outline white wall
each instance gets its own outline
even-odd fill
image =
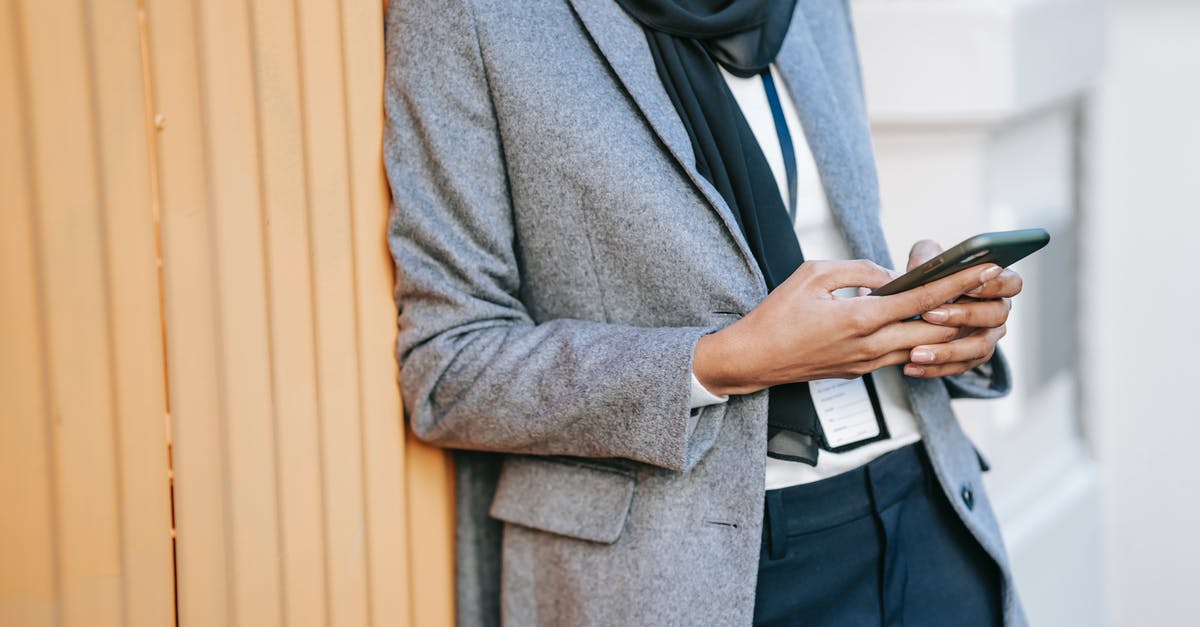
[[[1099,456],[1103,484],[1109,602],[1114,627],[1200,625],[1197,602],[1200,584],[1200,405],[1195,394],[1200,373],[1200,260],[1200,80],[1200,4],[1192,0],[1159,1],[1127,0],[1112,3],[1108,69],[1097,94],[1091,127],[1090,210],[1085,216],[1082,283],[1084,344],[1083,409]]]
[[[1018,582],[1035,626],[1167,627],[1200,625],[1196,601],[1200,579],[1200,405],[1191,393],[1200,376],[1200,249],[1200,2],[1193,0],[955,0],[854,0],[884,198],[884,223],[899,262],[913,238],[934,237],[948,243],[978,229],[1047,224],[1056,234],[1052,249],[1020,265],[1029,291],[1018,299],[1006,344],[1019,378],[1014,396],[999,403],[959,403],[964,425],[995,462],[988,484],[1010,547]]]
[[[1016,300],[1004,348],[1014,368],[1014,392],[1002,401],[961,401],[955,405],[964,426],[993,465],[985,481],[1008,544],[1017,583],[1033,625],[1057,627],[1093,627],[1106,624],[1105,587],[1099,472],[1085,440],[1080,398],[1081,340],[1077,326],[1080,298],[1079,232],[1085,210],[1079,165],[1086,135],[1080,121],[1090,113],[1086,97],[1099,78],[1105,52],[1104,6],[1099,0],[856,0],[854,7],[881,182],[884,226],[896,261],[902,263],[913,240],[929,236],[949,246],[979,231],[1042,226],[1053,233],[1051,246],[1017,266],[1026,280],[1026,291]]]

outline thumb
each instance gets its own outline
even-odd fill
[[[831,292],[848,287],[863,287],[872,289],[877,288],[891,281],[897,274],[868,260],[852,260],[850,261],[833,261],[819,262],[819,279],[821,286]]]
[[[924,239],[915,243],[910,251],[907,266],[907,270],[911,270],[916,267],[941,253],[943,249],[937,242],[929,239]]]

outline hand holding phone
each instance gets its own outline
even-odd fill
[[[958,338],[941,344],[929,344],[913,347],[903,373],[913,377],[935,377],[959,373],[987,362],[994,352],[996,343],[1005,333],[1011,297],[1021,290],[1021,277],[1010,271],[1001,272],[1002,268],[1045,246],[1050,237],[1042,228],[1002,233],[986,233],[971,238],[921,263],[922,259],[941,251],[935,243],[926,241],[915,245],[910,256],[910,272],[876,290],[875,294],[882,292],[899,293],[971,267],[990,262],[999,266],[989,271],[996,275],[977,288],[964,293],[968,298],[958,298],[924,313],[918,318],[928,323],[960,329]]]
[[[985,263],[994,263],[1002,268],[1006,267],[1046,246],[1051,238],[1044,229],[1036,228],[1010,231],[983,233],[970,238],[936,256],[885,285],[871,292],[871,295],[884,296],[899,293],[939,279],[964,269]]]

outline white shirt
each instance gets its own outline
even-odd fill
[[[812,482],[852,470],[886,453],[917,441],[920,437],[898,365],[876,371],[873,376],[885,421],[891,437],[842,453],[820,452],[816,466],[767,457],[764,487],[769,490]],[[797,171],[797,200],[795,230],[806,259],[842,260],[850,258],[849,248],[833,220],[816,165],[804,136],[798,112],[773,65],[771,69],[794,148]],[[782,198],[787,202],[788,190],[784,162],[769,103],[761,77],[739,78],[722,70],[723,76],[760,146],[775,177]],[[710,394],[693,375],[691,401],[692,408],[728,401],[728,397]]]

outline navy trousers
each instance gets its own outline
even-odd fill
[[[830,626],[985,627],[1002,624],[1001,583],[999,569],[956,516],[936,482],[922,444],[916,443],[885,455],[856,470],[809,484],[768,491],[753,624],[761,626]]]

